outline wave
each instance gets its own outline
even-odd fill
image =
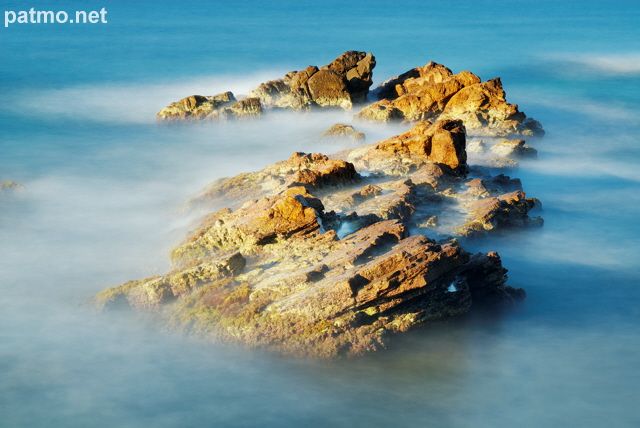
[[[282,76],[285,72],[280,71],[263,71],[242,77],[223,75],[202,76],[197,78],[181,81],[167,81],[81,85],[52,89],[33,88],[16,90],[5,94],[7,101],[2,108],[18,115],[39,115],[45,118],[86,120],[105,123],[138,124],[152,123],[158,111],[171,103],[191,95],[212,95],[231,90],[237,97],[246,94],[262,82]]]
[[[585,67],[593,71],[612,75],[629,76],[631,77],[640,76],[640,52],[632,52],[623,54],[560,54],[552,55],[547,58],[553,61],[568,64],[574,67]]]

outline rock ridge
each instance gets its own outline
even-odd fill
[[[524,136],[532,137],[545,135],[541,124],[523,113],[516,104],[509,104],[500,78],[494,78],[483,82],[478,76],[468,71],[455,74],[448,68],[432,61],[423,66],[414,68],[384,82],[371,92],[371,97],[377,101],[368,104],[376,60],[372,54],[360,51],[347,51],[325,66],[319,67],[312,65],[298,71],[291,71],[281,78],[265,82],[249,92],[246,98],[238,100],[231,91],[212,96],[192,95],[169,105],[156,114],[159,122],[177,122],[207,120],[243,119],[256,117],[269,110],[285,110],[304,111],[320,108],[336,108],[349,110],[358,105],[365,105],[354,116],[354,120],[377,122],[404,121],[408,122],[435,121],[444,119],[461,120],[468,133],[475,136],[498,137]]]
[[[466,70],[454,75],[449,68],[431,61],[427,65],[412,69],[383,83],[372,92],[378,97],[377,101],[365,107],[355,115],[356,119],[376,122],[403,121],[413,122],[421,120],[455,119],[462,120],[467,130],[475,135],[498,136],[520,135],[529,136],[542,136],[544,132],[539,122],[529,118],[519,110],[517,105],[507,103],[504,89],[500,78],[494,78],[484,82],[476,75]]]
[[[528,215],[540,203],[524,194],[520,181],[501,174],[495,176],[479,173],[467,163],[465,126],[461,120],[418,121],[411,130],[383,141],[328,155],[294,152],[289,159],[269,165],[264,169],[214,181],[203,193],[192,200],[191,207],[210,212],[171,254],[173,269],[166,274],[129,282],[100,292],[92,301],[100,309],[127,308],[153,314],[166,326],[216,342],[237,344],[290,355],[318,358],[353,357],[388,347],[397,335],[416,328],[456,317],[474,308],[504,306],[524,298],[524,291],[507,285],[507,273],[497,253],[475,254],[465,251],[456,238],[478,237],[518,227],[541,226],[542,220]]]

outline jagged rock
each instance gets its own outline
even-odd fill
[[[197,288],[210,282],[237,275],[246,267],[246,260],[239,252],[230,255],[210,259],[202,263],[185,266],[181,269],[176,269],[163,276],[154,276],[141,281],[130,281],[120,286],[109,288],[96,296],[95,301],[99,309],[128,307],[140,309],[158,308],[162,303],[167,303],[187,294]]]
[[[314,107],[337,107],[351,110],[353,103],[365,103],[372,80],[372,71],[376,64],[374,56],[370,53],[354,51],[347,51],[324,67],[310,66],[300,71],[289,72],[283,78],[264,82],[249,93],[246,99],[237,102],[232,93],[228,92],[215,96],[206,96],[194,95],[173,103],[160,111],[157,115],[157,120],[163,122],[198,120],[219,120],[237,117],[249,117],[260,115],[264,109],[280,109],[307,110]]]
[[[239,117],[248,117],[260,115],[262,112],[262,108],[259,98],[246,98],[239,101],[232,105],[229,109],[234,116]]]
[[[215,341],[239,343],[300,356],[329,357],[358,355],[386,347],[394,335],[423,324],[462,314],[485,300],[504,304],[522,296],[518,291],[506,286],[505,270],[496,255],[471,255],[454,244],[440,245],[422,235],[409,236],[402,224],[394,220],[376,223],[337,241],[333,231],[321,235],[316,228],[297,229],[299,219],[307,219],[302,205],[298,205],[293,216],[283,215],[286,230],[294,229],[300,234],[295,238],[258,243],[261,257],[248,259],[234,253],[227,261],[235,258],[234,269],[213,269],[204,275],[200,273],[208,265],[204,262],[174,270],[171,274],[128,283],[102,292],[94,300],[103,308],[110,308],[119,302],[138,309],[151,309],[177,299],[176,303],[165,307],[166,322],[175,328],[206,336]],[[267,205],[252,208],[255,218],[267,219],[274,206],[270,200]],[[213,250],[209,260],[224,265],[216,251],[234,251],[236,247]],[[199,242],[211,233],[211,225],[207,224],[207,233],[195,233]],[[179,285],[175,291],[171,284],[177,277]],[[224,235],[218,229],[214,234],[216,238]],[[295,197],[285,203],[295,205]],[[240,222],[241,213],[234,217]],[[247,249],[245,241],[238,241]]]
[[[326,156],[321,154],[308,154],[300,152],[296,152],[287,160],[272,164],[257,172],[240,174],[234,177],[227,177],[216,180],[209,185],[202,194],[191,200],[189,204],[193,207],[202,206],[214,206],[225,203],[229,206],[238,206],[249,200],[265,196],[269,194],[280,194],[290,187],[302,186],[310,192],[320,187],[343,186],[359,182],[361,178],[351,163],[338,159],[330,159]]]
[[[374,121],[406,120],[407,121],[457,119],[462,120],[467,130],[476,135],[540,135],[544,133],[540,124],[519,111],[517,105],[508,104],[499,77],[482,83],[479,77],[468,71],[464,71],[454,75],[450,70],[442,65],[431,62],[424,66],[413,69],[384,83],[373,91],[380,100],[364,108],[355,115],[355,119]]]
[[[324,107],[340,107],[346,109],[351,109],[353,103],[361,103],[365,101],[372,82],[372,71],[376,64],[375,59],[372,54],[358,51],[347,51],[341,55],[328,65],[322,67],[310,66],[303,70],[290,72],[284,78],[262,84],[248,95],[259,98],[265,107],[289,108],[295,110],[308,109],[315,106]]]
[[[307,83],[311,98],[317,106],[323,107],[336,106],[346,109],[350,109],[352,105],[350,93],[348,91],[346,78],[328,69],[322,69],[313,74],[309,79]]]
[[[384,97],[380,101],[364,108],[355,116],[359,119],[371,120],[375,121],[382,105],[388,109],[390,105],[396,117],[409,121],[428,120],[435,120],[441,114],[450,98],[464,87],[480,82],[480,78],[467,71],[454,75],[447,67],[431,62],[426,65],[409,71],[384,83],[376,90],[376,95]]]
[[[400,121],[404,119],[404,115],[402,111],[394,105],[392,101],[385,99],[383,99],[365,107],[353,117],[357,120],[365,120],[375,122],[385,122]]]
[[[452,240],[438,242],[419,233],[422,228],[441,235],[476,236],[496,230],[541,224],[543,220],[527,215],[538,202],[518,190],[503,194],[522,183],[503,175],[492,177],[476,167],[472,170],[476,177],[467,176],[464,127],[460,121],[444,120],[436,123],[422,122],[406,133],[381,142],[329,156],[296,152],[287,160],[271,164],[260,171],[217,180],[197,201],[214,205],[226,203],[228,207],[207,215],[195,230],[171,254],[174,269],[165,275],[133,281],[103,291],[93,300],[100,309],[120,307],[150,311],[168,327],[216,340],[300,356],[329,357],[359,355],[386,347],[395,335],[419,326],[458,316],[477,306],[509,304],[524,297],[524,291],[506,285],[506,272],[497,253],[470,254]],[[359,175],[357,167],[367,171]],[[408,228],[419,232],[412,236]]]
[[[264,108],[272,108],[278,106],[279,99],[290,92],[290,86],[282,79],[276,79],[278,80],[268,81],[263,83],[249,94],[250,97],[254,97],[260,99],[261,103]]]
[[[323,67],[324,68],[331,70],[341,76],[344,76],[347,82],[347,87],[353,103],[361,103],[366,102],[369,89],[372,84],[373,69],[376,64],[375,57],[370,53],[355,51],[347,51],[334,60],[333,62]]]
[[[455,76],[449,69],[439,64],[431,62],[425,66],[417,68],[405,75],[397,77],[382,85],[379,93],[387,94],[393,107],[400,112],[402,119],[409,121],[428,120],[437,119],[451,97],[465,86],[480,82],[478,77],[469,72],[462,72]],[[374,105],[366,107],[358,114],[357,118],[371,119],[372,110],[378,109]]]
[[[541,132],[541,129],[532,128],[533,122],[525,121],[526,115],[518,110],[518,106],[506,103],[506,97],[500,78],[495,78],[483,83],[478,83],[464,88],[451,97],[440,117],[445,118],[454,118],[463,120],[466,127],[477,134],[498,135],[534,135]]]
[[[261,246],[299,234],[320,230],[320,223],[317,215],[317,211],[302,195],[287,195],[268,198],[263,198],[235,211],[224,209],[206,217],[199,230],[195,232],[185,244],[173,250],[171,256],[173,264],[183,264],[189,261],[204,259],[220,252],[239,251],[246,255],[260,250]]]
[[[442,65],[436,63],[432,61],[426,65],[421,67],[417,67],[384,82],[372,92],[381,99],[393,100],[409,92],[404,82],[412,82],[415,84],[437,84],[449,79],[453,74],[450,69]],[[412,83],[408,83],[410,87]]]
[[[504,140],[491,147],[491,151],[495,154],[502,157],[527,158],[537,158],[537,150],[529,145],[526,145],[524,140]]]
[[[157,115],[157,120],[163,122],[168,122],[190,120],[199,120],[204,119],[213,113],[218,112],[225,106],[229,106],[237,101],[231,91],[213,96],[207,96],[195,95],[187,97],[171,104],[160,111]]]
[[[410,130],[405,133],[371,145],[362,146],[349,152],[346,159],[354,164],[358,169],[392,171],[399,173],[406,173],[416,169],[426,163],[441,163],[455,170],[462,170],[466,167],[465,131],[461,121],[440,121],[434,124],[424,121],[418,123]]]
[[[416,211],[414,205],[417,201],[417,187],[409,178],[382,183],[378,186],[370,184],[354,191],[349,190],[328,195],[323,198],[326,209],[345,215],[343,222],[360,225],[374,221],[397,219],[405,221]],[[357,215],[346,215],[350,212],[352,213],[357,210]]]
[[[469,216],[468,221],[457,229],[457,233],[462,236],[469,237],[481,235],[485,235],[487,231],[525,227],[537,227],[543,224],[542,218],[538,217],[529,217],[527,213],[539,203],[535,198],[526,198],[524,191],[518,190],[513,192],[496,197],[486,198],[464,204],[464,207],[468,210]]]
[[[353,126],[345,124],[335,124],[321,134],[320,138],[324,139],[341,140],[351,140],[355,142],[363,142],[365,139],[365,134],[362,132],[356,131]]]

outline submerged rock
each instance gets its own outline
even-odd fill
[[[526,198],[519,181],[503,176],[470,177],[467,163],[465,131],[461,121],[443,120],[435,123],[421,122],[407,132],[384,141],[331,155],[294,153],[289,159],[266,166],[263,170],[217,180],[191,205],[227,207],[209,214],[171,254],[174,269],[167,274],[129,282],[103,291],[93,299],[100,309],[127,308],[154,312],[167,326],[214,340],[301,356],[330,357],[359,355],[386,347],[395,335],[420,326],[458,316],[477,306],[509,304],[524,297],[524,291],[506,285],[506,272],[497,253],[470,254],[454,240],[428,238],[425,232],[441,237],[463,237],[536,223],[528,214],[536,200]]]
[[[352,125],[342,124],[335,124],[321,134],[320,137],[322,139],[337,140],[350,140],[356,142],[363,142],[366,138],[364,133],[356,130]]]
[[[0,193],[5,192],[13,191],[16,190],[20,190],[24,189],[24,185],[14,182],[0,182]]]
[[[511,157],[519,159],[522,158],[537,158],[537,150],[529,145],[526,145],[524,140],[519,139],[517,140],[504,140],[492,146],[491,151],[498,156],[507,157]]]
[[[479,235],[486,235],[487,232],[502,229],[509,229],[525,227],[538,227],[543,225],[543,219],[540,217],[529,217],[528,214],[530,210],[540,203],[534,198],[527,198],[523,191],[519,190],[511,193],[501,195],[497,197],[486,198],[464,204],[464,208],[468,210],[469,214],[468,221],[458,228],[457,232],[460,236],[467,237],[475,237]]]

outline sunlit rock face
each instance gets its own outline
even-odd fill
[[[373,91],[372,98],[378,100],[365,106],[353,117],[357,120],[379,122],[404,121],[408,122],[435,121],[444,119],[461,120],[468,133],[480,136],[542,136],[544,132],[539,122],[527,117],[516,105],[508,103],[500,78],[491,79],[484,82],[476,75],[468,71],[455,74],[448,68],[433,61],[423,66],[412,69],[383,83]],[[309,110],[315,108],[334,108],[351,109],[355,104],[367,104],[376,60],[373,54],[359,51],[347,51],[330,63],[322,67],[309,66],[299,71],[291,71],[281,78],[263,83],[249,93],[246,99],[238,101],[231,92],[210,96],[193,95],[171,104],[156,114],[159,122],[174,122],[198,120],[218,120],[255,117],[270,109]]]
[[[171,104],[157,113],[157,121],[162,122],[176,122],[198,120],[216,120],[238,118],[249,118],[260,115],[264,109],[279,109],[308,110],[312,108],[334,108],[351,109],[354,104],[365,103],[372,82],[373,70],[376,64],[375,57],[370,53],[355,51],[347,51],[324,67],[310,66],[300,71],[289,72],[283,78],[263,83],[249,93],[245,99],[238,101],[231,92],[210,96],[193,95]]]
[[[212,210],[171,254],[174,269],[164,275],[129,282],[103,291],[94,300],[99,309],[130,308],[155,314],[160,324],[219,342],[235,343],[291,355],[326,358],[357,355],[385,348],[397,335],[417,327],[459,316],[476,307],[505,306],[524,297],[524,290],[508,287],[506,272],[497,253],[472,254],[462,248],[455,237],[481,236],[507,229],[542,224],[527,214],[536,205],[535,200],[526,198],[519,181],[504,175],[473,177],[469,174],[464,125],[458,120],[443,120],[433,123],[421,121],[409,131],[383,141],[329,155],[295,152],[289,159],[266,166],[263,170],[217,180],[189,203],[190,209]]]
[[[482,82],[479,77],[465,70],[455,75],[445,66],[431,62],[424,66],[415,68],[385,82],[373,91],[379,100],[363,108],[354,118],[361,120],[383,122],[402,120],[412,122],[422,120],[453,119],[462,120],[468,132],[478,135],[499,136],[517,135],[538,136],[544,134],[541,125],[518,110],[517,105],[507,103],[501,80],[497,78]]]

